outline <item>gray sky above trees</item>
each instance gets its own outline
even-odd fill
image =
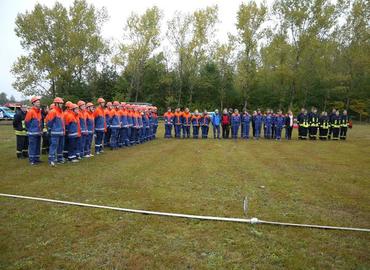
[[[219,8],[218,15],[220,21],[217,26],[218,31],[215,35],[217,39],[222,41],[226,39],[228,32],[235,33],[236,13],[240,4],[247,1],[235,0],[230,1],[226,0],[188,0],[184,1],[158,0],[138,0],[132,1],[124,0],[120,1],[110,0],[88,0],[88,3],[93,3],[97,8],[106,7],[109,16],[109,20],[104,26],[102,32],[104,38],[111,40],[112,44],[116,44],[122,40],[123,32],[123,27],[127,19],[132,12],[139,13],[144,13],[146,9],[154,5],[158,6],[163,13],[164,17],[162,21],[162,35],[164,35],[166,30],[166,22],[173,16],[175,11],[192,12],[197,9],[203,8],[217,4]],[[56,0],[3,0],[0,3],[0,31],[1,35],[0,52],[0,92],[4,92],[9,96],[14,95],[18,100],[23,96],[11,86],[14,78],[10,71],[12,65],[18,56],[23,52],[18,39],[14,31],[15,25],[15,21],[17,14],[32,10],[36,3],[40,3],[52,7]],[[62,0],[63,6],[72,6],[73,0]],[[273,0],[267,0],[266,3],[271,4]],[[263,1],[255,1],[259,3]]]

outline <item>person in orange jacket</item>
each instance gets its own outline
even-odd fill
[[[86,108],[86,104],[84,101],[80,100],[77,104],[79,108],[79,110],[78,115],[80,124],[81,132],[81,137],[79,138],[78,145],[78,154],[77,152],[78,157],[82,158],[86,156],[88,154],[84,152],[87,139],[88,135],[88,132],[86,123],[87,115]]]
[[[192,120],[192,115],[189,110],[189,108],[185,108],[185,109],[182,116],[182,120],[183,134],[183,138],[190,138],[190,128]]]
[[[198,139],[199,133],[200,121],[201,117],[198,111],[199,110],[195,110],[194,114],[193,114],[192,118],[191,122],[192,120],[193,133],[193,137],[194,139]]]
[[[173,116],[173,122],[175,134],[175,138],[181,138],[182,121],[183,113],[184,112],[181,112],[180,108],[176,108],[174,113]]]
[[[27,133],[29,138],[29,161],[31,165],[35,165],[40,162],[40,149],[41,145],[42,125],[42,119],[40,107],[41,105],[41,97],[37,96],[31,98],[32,108],[28,110],[25,119],[25,125],[27,129]]]
[[[56,162],[61,164],[64,163],[63,155],[64,139],[65,131],[64,118],[62,108],[64,102],[62,98],[56,97],[53,101],[53,109],[51,105],[50,107],[51,109],[47,117],[47,126],[50,136],[49,159],[49,165],[54,167]]]
[[[65,125],[66,135],[68,138],[69,143],[68,144],[68,160],[72,162],[78,162],[78,140],[81,136],[80,122],[79,119],[78,115],[79,111],[78,109],[78,105],[73,103],[69,105],[69,111],[66,113],[65,118]]]
[[[86,105],[86,120],[87,134],[87,138],[84,151],[87,154],[84,156],[88,158],[93,156],[91,152],[91,148],[93,139],[94,131],[94,122],[95,118],[94,117],[94,113],[95,109],[93,103],[89,102]]]
[[[110,139],[110,146],[111,150],[114,150],[118,148],[118,143],[117,145],[118,140],[119,132],[121,126],[120,117],[118,110],[119,110],[118,106],[120,106],[120,103],[118,101],[114,101],[112,105],[113,105],[113,107],[110,111],[110,117],[109,115],[110,121],[110,128],[111,132]]]
[[[164,137],[167,138],[171,138],[172,136],[171,131],[172,133],[173,120],[174,116],[172,112],[170,107],[169,107],[163,117],[164,117],[165,129],[165,133]]]
[[[98,106],[94,112],[94,122],[95,136],[96,134],[95,141],[95,154],[99,155],[99,154],[103,152],[103,142],[104,134],[106,130],[106,126],[105,109],[104,111],[105,104],[105,100],[102,98],[98,98],[97,103],[98,101]]]
[[[105,115],[106,128],[104,136],[104,147],[106,147],[110,146],[111,128],[111,110],[113,109],[113,105],[112,102],[107,102],[106,105],[106,107],[104,111]]]

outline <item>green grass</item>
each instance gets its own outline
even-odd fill
[[[242,199],[247,195],[250,203],[249,216],[267,220],[370,228],[370,126],[355,126],[346,142],[277,141],[187,140],[183,141],[159,139],[136,147],[112,152],[108,151],[102,155],[78,164],[66,164],[52,169],[45,164],[31,168],[26,160],[15,160],[15,137],[10,126],[0,126],[0,192],[131,208],[193,214],[235,217],[243,217]],[[370,269],[370,233],[335,231],[201,221],[122,213],[113,211],[85,208],[6,198],[0,198],[0,269],[231,269]]]

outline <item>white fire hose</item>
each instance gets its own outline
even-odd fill
[[[232,222],[242,223],[257,224],[264,224],[286,226],[300,227],[320,229],[340,230],[353,231],[366,232],[370,232],[370,229],[364,228],[343,227],[303,224],[290,223],[269,221],[260,220],[255,217],[249,219],[247,218],[236,218],[220,217],[208,216],[194,215],[175,213],[170,213],[154,211],[131,209],[100,205],[90,204],[75,202],[58,200],[43,198],[26,196],[9,194],[0,193],[0,196],[4,197],[13,198],[25,199],[37,201],[47,202],[61,204],[95,208],[112,210],[133,213],[162,216],[183,218],[203,220],[217,221]],[[246,200],[244,200],[244,210],[246,213],[247,204]]]

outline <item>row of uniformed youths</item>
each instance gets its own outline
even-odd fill
[[[222,138],[228,139],[231,128],[231,137],[235,139],[239,137],[239,128],[241,138],[249,139],[250,127],[252,127],[252,136],[256,139],[260,139],[263,128],[263,138],[281,140],[284,128],[285,130],[285,138],[289,140],[291,139],[295,120],[293,114],[290,110],[285,115],[280,109],[276,114],[269,108],[263,114],[259,108],[250,115],[246,109],[240,114],[238,110],[224,109],[221,115],[217,109],[210,116],[206,110],[202,114],[196,109],[192,115],[187,107],[183,112],[179,107],[173,113],[170,107],[167,111],[164,115],[165,138],[172,138],[172,129],[174,129],[174,138],[181,138],[190,138],[190,127],[192,127],[192,135],[195,139],[199,138],[199,131],[201,128],[201,138],[208,138],[209,128],[212,123],[213,130],[213,137],[220,139],[221,127],[222,129]],[[335,141],[339,139],[345,140],[349,123],[348,113],[345,109],[341,116],[335,108],[329,117],[326,112],[322,112],[320,116],[317,113],[317,109],[313,107],[309,113],[303,108],[297,118],[298,130],[298,138],[303,140],[307,139],[316,140],[318,132],[321,140],[331,139],[331,135]]]
[[[46,127],[50,143],[49,148],[49,156],[48,160],[50,165],[54,166],[58,163],[64,163],[66,158],[72,162],[77,162],[83,158],[93,157],[91,150],[93,139],[95,136],[95,154],[99,155],[100,153],[104,152],[104,145],[109,146],[112,150],[126,146],[128,147],[136,144],[140,144],[155,138],[158,124],[157,108],[152,106],[129,104],[122,102],[115,101],[106,103],[103,98],[99,98],[97,108],[90,102],[80,101],[76,104],[68,101],[64,104],[63,98],[55,98],[48,113],[43,121],[40,109],[41,103],[40,101],[41,97],[34,97],[31,99],[32,107],[26,113],[22,130],[27,132],[29,144],[28,149],[28,155],[30,163],[34,165],[40,162],[40,148],[42,129]]]

